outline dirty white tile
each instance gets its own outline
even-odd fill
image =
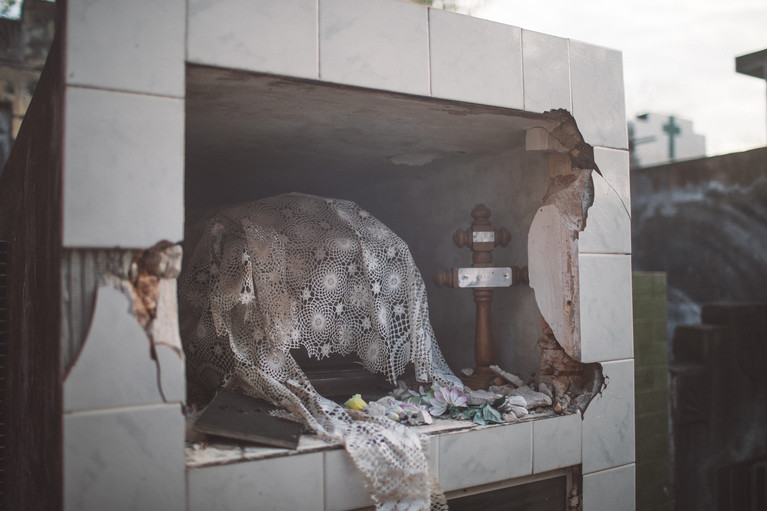
[[[428,15],[425,7],[404,2],[372,0],[364,2],[353,0],[322,0],[320,4],[319,29],[320,79],[327,81],[391,91],[424,95],[428,95]]]
[[[591,511],[635,511],[635,464],[630,464],[621,467],[585,475],[583,477],[583,509]]]
[[[578,126],[586,142],[594,146],[602,146],[623,149],[628,147],[627,125],[625,118],[625,104],[622,57],[622,52],[570,40],[570,60],[572,95],[572,112]]]
[[[582,427],[582,466],[584,474],[635,462],[634,393],[634,371],[633,360],[622,360],[602,364],[607,386],[601,394],[596,396],[585,411]]]
[[[98,289],[92,322],[80,353],[64,382],[64,408],[65,412],[153,404],[163,402],[158,390],[156,364],[151,360],[149,341],[144,331],[129,310],[131,306],[130,300],[119,291],[111,287],[105,286]]]
[[[68,247],[148,247],[163,239],[177,241],[183,238],[184,200],[184,101],[179,99],[73,87],[68,87],[66,94],[63,187],[63,246]]]
[[[524,75],[524,107],[525,111],[542,112],[554,109],[564,109],[571,111],[569,43],[567,39],[557,37],[537,32],[522,30],[522,39]]]
[[[434,435],[427,438],[424,450],[432,474],[438,477],[439,473],[439,436]]]
[[[533,473],[540,473],[559,468],[581,464],[581,414],[568,415],[537,420],[533,422]]]
[[[64,414],[64,510],[69,511],[133,511],[139,509],[177,511],[186,510],[186,500],[184,452],[184,418],[178,405],[156,405],[156,406],[94,412]]]
[[[523,109],[523,90],[521,28],[515,27],[436,9],[430,9],[429,37],[431,72],[431,90],[433,96],[448,99],[520,109]]]
[[[188,25],[188,61],[195,63],[298,77],[317,78],[318,73],[317,40],[317,0],[193,0],[189,0]]]
[[[297,510],[324,510],[323,453],[307,454],[193,469],[188,472],[189,511],[268,509],[292,511]]]
[[[631,225],[630,210],[613,186],[600,174],[593,172],[592,177],[594,188],[594,203],[588,210],[585,229],[579,234],[578,247],[580,253],[614,253],[629,254],[631,250]]]
[[[629,358],[633,357],[632,294],[631,267],[631,255],[615,254],[579,254],[580,331],[581,343],[581,362],[596,362]]]
[[[444,435],[439,438],[439,480],[444,492],[532,474],[532,421],[518,424],[501,426]]]
[[[184,96],[184,61],[186,0],[139,0],[128,2],[120,0],[69,0],[67,4],[67,38],[66,83],[95,87],[180,97]]]
[[[374,502],[365,488],[364,477],[354,464],[351,458],[345,449],[340,449],[325,452],[325,510],[330,511],[338,511],[373,506]]]
[[[631,210],[630,193],[630,167],[629,152],[626,150],[619,150],[601,147],[594,147],[594,159],[603,176],[612,189],[616,191],[622,202],[629,211]]]

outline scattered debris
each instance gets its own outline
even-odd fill
[[[465,392],[467,396],[467,405],[481,405],[489,403],[493,403],[503,396],[503,394],[489,391],[487,390],[474,390],[466,387]]]
[[[552,404],[552,398],[544,393],[542,392],[536,391],[527,386],[523,386],[516,389],[511,389],[507,391],[507,396],[516,396],[524,398],[526,405],[523,405],[529,410],[537,408],[551,406]]]
[[[493,372],[503,378],[507,381],[518,387],[526,386],[526,383],[522,379],[508,372],[503,370],[497,365],[493,365],[489,367]]]

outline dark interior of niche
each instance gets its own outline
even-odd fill
[[[511,245],[494,250],[494,265],[527,266],[527,231],[549,185],[547,160],[544,156],[525,152],[525,131],[534,126],[550,127],[548,119],[518,111],[200,66],[187,66],[185,200],[187,243],[195,237],[194,226],[216,210],[283,193],[296,192],[352,200],[371,213],[406,241],[426,283],[432,324],[443,354],[454,372],[473,365],[474,304],[469,290],[437,288],[430,279],[438,269],[471,265],[471,251],[454,246],[451,238],[456,229],[470,226],[470,210],[480,202],[491,208],[493,224],[511,231]],[[497,361],[502,367],[527,379],[539,368],[540,315],[531,288],[517,287],[496,291],[493,304],[493,321]],[[316,362],[298,353],[294,354],[303,367],[317,371],[332,370],[351,361],[334,359]]]

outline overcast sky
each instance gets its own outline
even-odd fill
[[[471,11],[471,15],[528,29],[617,49],[623,52],[627,115],[628,120],[644,112],[664,113],[691,120],[694,131],[705,136],[708,156],[767,146],[767,87],[764,80],[736,73],[734,57],[767,48],[767,0],[645,0],[641,2],[613,0],[547,0],[538,2],[526,0],[482,0]]]

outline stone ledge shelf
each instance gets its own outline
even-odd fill
[[[310,435],[303,435],[296,450],[217,443],[210,443],[203,449],[198,443],[186,447],[190,511],[217,509],[241,509],[254,502],[268,502],[283,509],[312,509],[334,511],[370,507],[373,503],[364,487],[363,478],[341,446],[328,444]],[[545,474],[560,475],[557,470],[581,464],[581,417],[579,413],[561,416],[548,412],[533,413],[516,423],[478,427],[464,421],[437,419],[433,425],[414,427],[417,432],[427,437],[427,456],[432,471],[449,497],[473,487]]]

